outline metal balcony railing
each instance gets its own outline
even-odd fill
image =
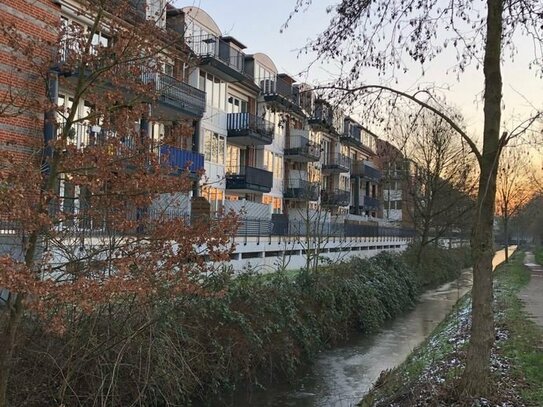
[[[316,161],[320,160],[321,154],[321,148],[318,144],[311,141],[305,137],[301,136],[290,136],[288,148],[285,149],[284,153],[285,157],[292,157],[307,158],[307,161]]]
[[[160,96],[162,101],[193,114],[201,117],[205,111],[206,97],[204,92],[185,83],[163,73],[155,73],[144,73],[142,76],[143,83],[148,84],[152,83]]]
[[[330,154],[325,160],[322,165],[322,170],[329,171],[346,172],[350,171],[351,165],[351,161],[349,157],[345,155],[341,154]]]
[[[309,120],[310,124],[318,125],[326,127],[332,129],[334,122],[334,118],[332,109],[330,105],[320,100],[315,101],[314,108],[312,115]]]
[[[279,95],[294,102],[297,98],[297,93],[291,83],[290,83],[277,75],[273,76],[263,77],[257,79],[256,82],[260,87],[263,95]]]
[[[350,191],[338,189],[333,189],[329,190],[321,190],[321,204],[329,206],[348,206],[350,203]]]
[[[376,198],[368,196],[364,196],[363,199],[363,206],[364,210],[376,211],[379,210],[380,206],[380,200]]]
[[[212,34],[204,34],[206,35],[195,36],[186,38],[186,42],[196,55],[203,57],[210,57],[220,61],[239,72],[244,73],[245,71],[245,54],[242,52],[234,48],[231,44]]]
[[[370,166],[366,164],[365,160],[355,160],[357,161],[352,161],[351,166],[351,176],[358,176],[363,177],[368,180],[375,182],[379,182],[382,177],[381,171]]]
[[[229,133],[238,133],[246,130],[250,130],[263,136],[273,138],[273,133],[275,125],[271,122],[251,113],[228,113],[226,125]]]
[[[363,145],[362,140],[362,136],[360,127],[356,126],[351,122],[346,122],[343,134],[341,136],[341,142],[344,144],[352,145],[356,147],[362,147]]]
[[[295,178],[293,179],[289,179],[286,183],[283,195],[285,199],[302,200],[313,201],[317,201],[319,197],[319,183],[314,182],[310,182],[303,179]]]
[[[233,190],[249,190],[257,192],[269,192],[273,186],[273,173],[265,170],[248,166],[238,168],[235,173],[227,173],[226,178],[226,188]]]
[[[95,125],[83,122],[76,122],[71,124],[70,128],[67,133],[67,138],[68,144],[74,145],[78,149],[82,149],[86,147],[98,146],[110,139],[118,137],[121,145],[125,147],[132,148],[135,146],[133,135],[129,130],[126,134],[121,136],[118,132],[104,128],[99,125]],[[60,136],[64,128],[65,124],[64,122],[57,123],[57,134]]]
[[[161,157],[166,157],[166,163],[179,173],[186,170],[190,171],[192,174],[204,168],[204,157],[202,154],[195,152],[181,149],[173,146],[164,145],[160,147],[160,153]]]

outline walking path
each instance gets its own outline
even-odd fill
[[[519,298],[524,302],[526,311],[532,315],[533,319],[539,326],[543,327],[543,267],[540,265],[535,263],[535,258],[532,252],[526,252],[524,263],[531,271],[531,279],[528,285],[527,285],[519,292]]]

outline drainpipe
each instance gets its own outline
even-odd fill
[[[53,156],[53,151],[51,144],[55,137],[56,129],[56,110],[55,108],[58,104],[58,97],[59,81],[58,77],[59,75],[57,71],[52,69],[48,72],[47,95],[48,100],[51,104],[51,107],[44,113],[44,140],[43,138],[44,146],[43,163],[42,170],[45,174],[49,174],[49,165],[48,160]]]
[[[194,120],[193,123],[193,127],[194,129],[192,139],[192,151],[196,153],[200,153],[200,130],[201,120]],[[193,198],[195,198],[199,196],[199,179],[197,179],[193,184]]]
[[[354,214],[356,215],[360,215],[360,176],[356,176],[355,179],[355,183],[354,190],[355,188],[354,195],[354,204],[355,208]]]

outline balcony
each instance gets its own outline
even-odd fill
[[[362,149],[364,146],[361,140],[361,128],[355,125],[351,122],[346,121],[345,128],[345,132],[341,135],[340,140],[342,144],[351,146],[357,148]]]
[[[185,38],[186,42],[196,55],[200,57],[199,63],[206,66],[206,70],[228,82],[235,82],[247,79],[245,72],[245,54],[231,45],[226,39],[209,34]]]
[[[188,170],[191,174],[195,174],[204,168],[204,156],[201,154],[196,152],[190,151],[167,145],[160,146],[160,157],[173,169],[175,174],[180,174]]]
[[[118,139],[119,143],[119,147],[129,148],[133,148],[135,144],[134,139],[134,130],[127,129],[126,133],[122,135],[120,132],[104,128],[99,125],[95,125],[83,122],[72,123],[67,135],[67,142],[69,145],[73,145],[78,149],[82,149],[90,147],[103,145],[108,140]],[[62,122],[57,124],[57,134],[60,136],[66,123]]]
[[[326,174],[338,173],[342,173],[349,172],[351,167],[351,162],[350,158],[342,154],[334,154],[327,157],[327,159],[323,162],[322,167],[322,172]]]
[[[378,211],[380,207],[380,200],[376,198],[368,196],[364,196],[363,199],[363,209],[367,211]]]
[[[260,86],[261,92],[266,102],[277,105],[281,108],[287,109],[299,114],[304,114],[303,110],[300,105],[299,94],[298,89],[293,86],[294,80],[284,73],[270,77],[258,78],[256,82]]]
[[[242,193],[268,193],[271,191],[273,184],[273,173],[262,169],[247,166],[245,167],[241,167],[234,173],[227,173],[226,178],[226,188],[228,191]]]
[[[144,84],[153,84],[156,91],[159,95],[159,102],[165,109],[160,113],[168,113],[167,109],[173,109],[173,114],[180,112],[193,117],[201,118],[205,111],[206,98],[204,92],[172,77],[162,73],[146,73],[142,75]]]
[[[319,197],[319,185],[320,184],[297,178],[295,179],[289,179],[286,185],[284,190],[283,195],[285,199],[300,201],[317,201]]]
[[[373,182],[378,183],[382,177],[381,171],[370,166],[366,164],[364,160],[358,160],[352,162],[351,169],[351,176],[356,177],[361,177],[365,179]]]
[[[227,116],[227,129],[228,141],[235,145],[242,146],[268,145],[273,142],[274,132],[274,124],[258,116],[248,113],[229,113]]]
[[[333,112],[331,106],[327,103],[321,100],[315,101],[314,110],[311,117],[309,118],[308,123],[318,130],[329,131],[333,130],[334,121]]]
[[[284,151],[285,158],[298,162],[312,162],[319,161],[321,156],[321,149],[319,145],[311,141],[306,137],[302,136],[301,134],[305,134],[309,135],[309,131],[299,130],[292,130],[291,136],[288,140],[288,147]],[[296,134],[298,131],[300,134]]]
[[[362,213],[363,213],[367,211],[371,212],[375,212],[379,211],[381,204],[380,200],[376,198],[368,196],[364,196],[360,198],[359,209],[359,211],[357,212],[354,207],[349,208],[351,213]]]
[[[331,190],[321,190],[321,204],[325,206],[348,206],[350,203],[350,191],[343,190],[339,189],[335,189]]]

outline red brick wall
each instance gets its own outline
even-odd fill
[[[47,71],[53,51],[53,47],[57,40],[57,29],[60,17],[59,6],[54,4],[52,0],[0,0],[0,27],[15,26],[17,32],[23,37],[18,39],[17,43],[30,48],[31,57],[23,54],[10,44],[4,28],[0,28],[0,150],[11,151],[22,158],[26,157],[32,152],[34,148],[40,146],[43,136],[43,129],[44,105],[46,84],[44,75]]]

